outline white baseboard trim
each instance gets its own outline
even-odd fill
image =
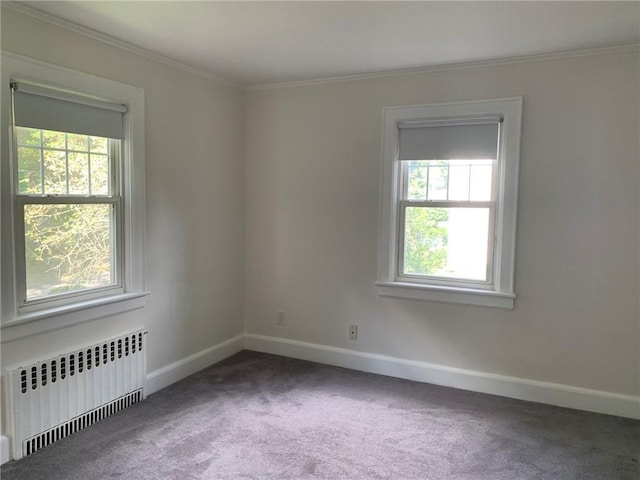
[[[583,388],[450,367],[422,362],[287,339],[253,334],[242,334],[147,374],[145,388],[146,394],[152,394],[196,372],[245,349],[280,355],[367,372],[450,387],[587,411],[640,419],[640,397],[606,392]],[[11,460],[10,437],[0,435],[0,465]]]
[[[640,419],[640,397],[619,394],[571,386],[443,366],[434,364],[363,352],[275,337],[252,334],[245,334],[245,349],[280,355],[384,375],[461,389],[570,408],[631,418]]]
[[[145,391],[146,394],[152,394],[192,374],[243,350],[244,348],[244,335],[237,336],[206,349],[147,374],[146,378]]]
[[[0,464],[4,464],[11,460],[10,439],[6,436],[2,435],[4,436],[0,436]]]

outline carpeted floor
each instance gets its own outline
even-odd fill
[[[244,351],[161,391],[141,403],[26,458],[2,466],[2,480],[100,480],[107,479],[156,480],[235,479],[329,479],[522,480],[639,480],[640,422],[434,386],[253,352]]]

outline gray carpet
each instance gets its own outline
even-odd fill
[[[407,381],[276,356],[244,351],[161,391],[141,403],[19,461],[3,465],[1,480],[76,480],[129,479],[133,480],[258,479],[339,479],[518,480],[522,479],[585,480],[640,480],[640,422],[616,417],[587,413]]]

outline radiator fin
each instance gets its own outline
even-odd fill
[[[22,445],[22,450],[23,456],[29,455],[53,443],[93,424],[143,400],[142,390],[138,390],[99,407],[30,438],[23,440]]]

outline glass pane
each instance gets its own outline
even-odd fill
[[[492,174],[492,165],[472,165],[470,173],[470,192],[469,199],[473,201],[487,201],[491,200]]]
[[[51,131],[43,131],[43,144],[45,148],[66,149],[65,133],[61,132]]]
[[[91,204],[48,205],[29,204],[24,206],[25,228],[25,248],[27,299],[31,300],[47,296],[105,286],[114,284],[114,252],[112,246],[112,206]]]
[[[99,155],[91,154],[90,158],[91,168],[91,195],[110,195],[109,182],[109,160],[107,155]]]
[[[64,151],[48,150],[44,150],[43,153],[44,166],[45,194],[67,194],[66,173],[66,156]]]
[[[407,200],[422,201],[426,200],[433,201],[492,201],[492,188],[494,161],[490,160],[422,160],[408,162],[405,171],[405,179],[407,186]],[[428,186],[425,196],[425,186]]]
[[[93,153],[107,153],[108,143],[108,139],[99,137],[89,137],[90,145],[90,151]]]
[[[71,194],[89,195],[89,175],[88,154],[71,152],[68,156],[69,193]]]
[[[407,207],[405,211],[404,265],[403,273],[426,275],[434,275],[446,265],[446,247],[448,239],[446,226],[449,214],[448,210],[443,208],[433,208]]]
[[[403,273],[425,276],[487,281],[489,216],[489,208],[447,208],[407,207],[405,211],[405,228]]]
[[[469,164],[460,165],[452,162],[449,171],[449,187],[448,191],[449,195],[449,200],[460,201],[467,201],[469,198]]]
[[[88,151],[88,137],[85,135],[72,134],[68,133],[67,136],[67,149],[71,150]]]
[[[35,146],[17,146],[18,160],[18,190],[20,194],[71,195],[112,195],[112,160],[109,155],[109,139],[59,132],[16,127],[21,142]],[[41,133],[43,145],[39,145]]]
[[[411,162],[408,168],[407,189],[407,198],[411,200],[426,200],[427,168],[415,165],[419,162]]]
[[[448,176],[448,162],[434,162],[430,163],[428,184],[428,200],[447,200]]]
[[[42,194],[42,185],[40,157],[41,150],[38,148],[17,147],[18,163],[18,189],[20,194]]]
[[[16,127],[17,141],[18,145],[33,146],[40,146],[40,130],[23,127]]]

